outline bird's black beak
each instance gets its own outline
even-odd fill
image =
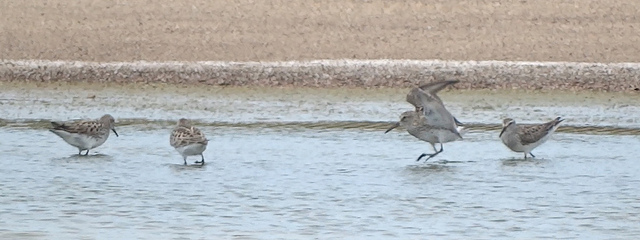
[[[112,130],[116,136],[116,137],[120,137],[119,136],[115,129],[112,129]]]
[[[392,129],[396,128],[401,124],[398,122],[397,121],[394,125],[385,131],[385,134],[392,130]]]
[[[512,121],[510,122],[505,126],[503,127],[501,133],[500,132],[499,137],[501,137],[501,135],[505,132],[506,128],[515,123]]]

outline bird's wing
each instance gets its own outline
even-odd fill
[[[518,134],[520,138],[523,145],[531,144],[541,139],[545,136],[556,126],[564,120],[559,117],[551,121],[541,124],[519,125]]]
[[[95,121],[76,121],[78,122],[63,123],[51,122],[52,126],[53,126],[53,130],[60,130],[65,131],[70,133],[85,134],[94,133],[99,132],[99,130],[102,126],[101,122]]]
[[[208,141],[205,136],[200,130],[195,127],[191,126],[192,127],[177,127],[173,130],[171,135],[170,142],[171,146],[175,147],[184,146],[197,143],[203,144],[207,144]]]
[[[444,106],[442,100],[437,96],[437,92],[450,85],[454,84],[460,81],[454,80],[449,81],[443,81],[426,84],[416,88],[413,88],[409,93],[406,98],[408,102],[415,106],[416,111],[420,111],[424,114],[426,123],[427,122],[430,126],[448,128],[452,127],[455,129],[456,124],[459,123]]]
[[[422,85],[418,87],[412,89],[407,96],[406,100],[417,108],[423,107],[423,101],[425,101],[424,96],[426,94],[430,101],[436,101],[442,104],[442,100],[437,96],[437,92],[445,88],[450,85],[460,82],[457,80],[449,80],[447,81],[442,81],[434,82]]]

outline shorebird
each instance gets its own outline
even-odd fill
[[[56,134],[69,144],[79,149],[79,155],[82,155],[82,151],[86,150],[85,157],[90,152],[88,151],[103,144],[108,138],[111,130],[118,138],[118,135],[115,129],[115,120],[110,114],[105,114],[98,120],[87,120],[65,123],[51,122],[53,128],[49,130]]]
[[[551,135],[555,132],[561,122],[565,120],[558,117],[553,120],[542,124],[516,124],[516,121],[510,118],[505,118],[503,121],[503,127],[499,136],[504,144],[513,151],[518,152],[524,152],[524,156],[526,160],[528,154],[535,158],[531,151],[548,140]]]
[[[170,137],[170,145],[176,149],[182,156],[184,161],[184,165],[188,165],[187,164],[186,160],[188,156],[192,156],[199,155],[202,157],[201,161],[196,161],[195,163],[205,164],[205,160],[203,154],[202,154],[206,149],[208,142],[203,133],[197,128],[192,126],[190,121],[182,117],[178,122],[177,126],[173,130]]]
[[[443,143],[454,141],[462,138],[461,132],[464,128],[462,124],[445,108],[441,99],[437,96],[437,92],[448,86],[460,82],[457,80],[449,80],[430,83],[412,89],[406,97],[406,101],[415,107],[415,111],[407,111],[401,114],[400,120],[384,132],[386,133],[399,126],[404,127],[410,134],[419,139],[430,143],[435,153],[430,154],[424,153],[419,156],[416,161],[420,161],[423,157],[428,156],[427,160],[434,157],[443,151]],[[440,143],[440,150],[436,150],[435,143]]]

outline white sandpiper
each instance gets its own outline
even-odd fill
[[[110,114],[105,114],[98,120],[87,120],[65,123],[51,122],[53,128],[49,130],[56,134],[69,144],[79,149],[79,155],[82,155],[82,151],[86,150],[85,156],[88,155],[89,151],[103,144],[108,138],[111,130],[118,138],[118,134],[115,129],[115,120]]]
[[[531,151],[548,140],[552,134],[556,131],[562,121],[565,120],[558,117],[553,120],[542,124],[516,124],[516,121],[510,118],[505,118],[503,121],[503,127],[499,136],[504,144],[513,151],[518,152],[524,152],[525,160],[528,154],[534,157]]]
[[[190,120],[183,118],[178,121],[177,126],[173,130],[170,137],[170,145],[176,149],[182,156],[184,161],[184,165],[187,165],[186,159],[189,156],[201,155],[201,161],[196,161],[195,163],[205,164],[205,160],[203,154],[207,147],[208,141],[203,133],[197,128],[192,126]]]

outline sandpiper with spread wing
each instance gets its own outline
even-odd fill
[[[118,138],[118,134],[115,129],[115,120],[110,114],[106,114],[98,120],[87,120],[65,123],[51,122],[53,128],[49,130],[56,134],[69,144],[79,149],[79,155],[82,155],[82,151],[86,150],[85,156],[88,155],[89,151],[103,144],[108,138],[111,130]]]
[[[386,133],[399,126],[404,127],[410,134],[419,139],[430,143],[435,152],[431,154],[424,153],[420,155],[416,161],[420,161],[423,157],[428,156],[425,161],[437,155],[443,151],[443,143],[455,141],[462,138],[463,124],[458,121],[445,107],[442,101],[437,95],[438,92],[448,86],[460,82],[457,80],[450,80],[446,81],[442,81],[425,84],[412,89],[406,97],[407,102],[411,103],[416,110],[403,112],[400,117],[400,121],[384,132]],[[435,143],[440,143],[440,150],[436,150]]]
[[[516,124],[516,121],[510,118],[505,118],[503,121],[503,127],[499,136],[504,144],[513,151],[518,152],[524,152],[525,160],[528,154],[534,157],[531,151],[548,140],[552,134],[556,131],[562,121],[565,120],[558,117],[553,120],[542,124]]]
[[[184,165],[188,165],[187,164],[186,160],[188,156],[193,156],[200,155],[202,159],[199,161],[194,162],[196,163],[205,164],[205,160],[203,154],[207,147],[209,140],[205,137],[204,133],[197,128],[191,125],[191,121],[187,119],[183,118],[178,121],[177,126],[173,130],[170,136],[170,145],[176,149],[182,156],[184,161]]]

